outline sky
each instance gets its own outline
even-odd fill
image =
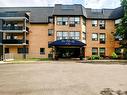
[[[0,0],[0,7],[28,7],[32,6],[30,7],[36,6],[37,8],[37,6],[41,7],[42,5],[42,7],[47,6],[54,6],[54,4],[82,4],[84,7],[89,8],[97,9],[104,8],[115,8],[120,6],[120,0]]]

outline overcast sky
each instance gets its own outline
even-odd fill
[[[55,4],[81,4],[88,8],[93,8],[97,9],[102,8],[115,8],[120,6],[120,0],[0,0],[0,7],[11,7],[9,6],[14,7],[24,7],[29,6],[27,7],[32,6],[53,6]]]

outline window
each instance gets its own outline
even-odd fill
[[[62,32],[57,32],[57,40],[63,39],[62,38]]]
[[[5,53],[9,53],[9,48],[5,48]]]
[[[48,29],[48,36],[53,36],[53,29]]]
[[[68,23],[68,17],[63,17],[62,25],[67,25]]]
[[[99,48],[99,53],[100,57],[105,57],[105,48]]]
[[[69,19],[70,25],[68,26],[73,27],[75,27],[75,24],[79,24],[80,22],[80,17],[70,17]]]
[[[58,32],[57,33],[57,40],[66,39],[74,39],[79,40],[80,38],[80,32],[76,31],[64,32],[66,31],[60,31]]]
[[[68,17],[57,17],[57,25],[67,25],[68,23]]]
[[[28,51],[28,48],[18,48],[18,51],[16,51],[20,54],[21,53],[28,53],[29,49]]]
[[[69,32],[69,39],[75,39],[75,33],[73,32]]]
[[[64,39],[68,39],[68,32],[60,31],[58,32],[57,33],[57,40]]]
[[[99,20],[99,25],[100,29],[105,29],[105,21],[103,20]]]
[[[49,23],[53,23],[53,17],[49,17],[48,20]]]
[[[86,32],[83,32],[83,40],[86,40]]]
[[[92,26],[95,27],[97,26],[97,20],[92,20]]]
[[[92,33],[92,41],[97,41],[98,39],[98,34],[96,33]]]
[[[14,36],[14,39],[17,39],[17,36]]]
[[[79,40],[80,38],[80,32],[79,32],[73,31],[75,32],[69,32],[69,39],[74,39]]]
[[[63,32],[62,37],[63,35],[62,39],[68,39],[68,32]]]
[[[92,55],[98,55],[98,48],[92,48]]]
[[[58,25],[62,25],[62,17],[57,17],[57,23]]]
[[[6,39],[11,39],[11,37],[12,36],[8,35],[7,34]]]
[[[74,17],[71,17],[69,18],[70,24],[75,24],[75,21],[74,23],[75,19]]]
[[[79,24],[80,22],[80,18],[79,17],[75,17],[75,24]]]
[[[40,54],[45,54],[45,48],[40,48]]]
[[[100,33],[100,44],[105,44],[106,38],[106,37],[105,33]]]
[[[79,32],[75,32],[75,39],[78,40],[79,40],[80,34]]]

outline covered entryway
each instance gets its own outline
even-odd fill
[[[54,51],[54,55],[56,55],[53,57],[58,58],[79,58],[84,57],[84,48],[85,44],[80,41],[72,39],[61,39],[63,40],[58,40],[51,43],[49,45],[53,47]]]

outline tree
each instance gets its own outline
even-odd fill
[[[121,17],[121,22],[117,25],[116,29],[116,33],[115,36],[119,36],[123,39],[120,41],[121,47],[123,50],[124,57],[127,58],[127,49],[126,51],[127,45],[127,0],[121,0],[121,6],[122,6],[124,10],[124,14],[122,18]]]

